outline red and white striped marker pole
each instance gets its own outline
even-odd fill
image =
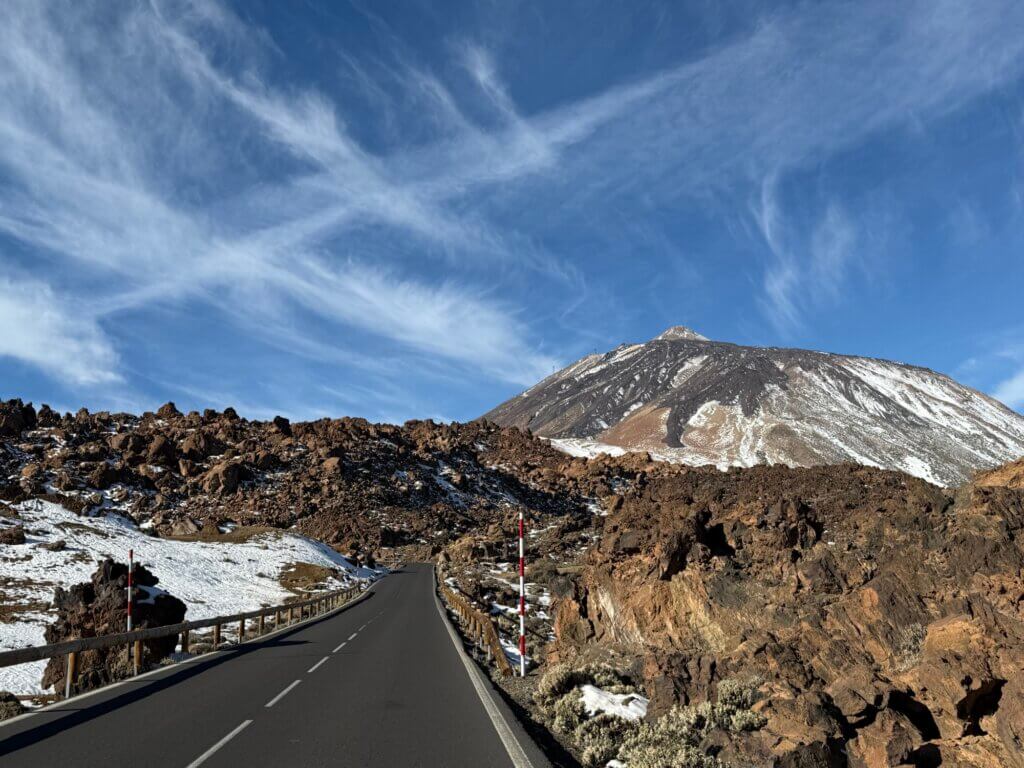
[[[524,514],[521,508],[519,514],[519,571],[520,603],[519,607],[520,623],[519,649],[520,657],[520,671],[521,677],[526,677],[526,646],[525,625],[526,603],[525,576],[525,529]]]
[[[132,606],[133,604],[133,575],[134,565],[133,550],[129,549],[129,565],[127,579],[127,631],[131,632],[133,628]],[[132,652],[132,645],[129,643],[128,650],[129,656],[133,661],[134,668],[134,654]],[[137,667],[134,673],[138,673]]]

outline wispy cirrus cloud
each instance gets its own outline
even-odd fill
[[[119,381],[117,353],[94,320],[74,310],[64,297],[58,296],[45,284],[34,281],[14,281],[0,277],[0,329],[0,356],[9,356],[37,366],[51,374],[63,376],[80,385],[110,384]]]
[[[155,2],[113,9],[100,3],[9,3],[0,45],[0,230],[18,248],[0,249],[0,261],[38,275],[25,300],[14,282],[0,285],[27,338],[65,338],[68,353],[43,362],[24,344],[8,343],[0,352],[86,385],[85,367],[118,376],[115,321],[160,307],[200,307],[283,352],[380,374],[403,367],[353,340],[376,338],[409,367],[436,358],[467,373],[518,384],[531,383],[558,363],[542,324],[586,303],[605,302],[613,289],[590,291],[583,275],[589,264],[549,248],[551,237],[573,229],[628,249],[629,230],[615,223],[708,201],[749,211],[765,247],[760,305],[782,333],[801,327],[807,315],[841,299],[847,281],[864,263],[867,239],[851,202],[823,194],[812,217],[796,217],[781,193],[787,177],[888,129],[923,125],[1020,76],[1024,59],[1024,7],[1000,2],[969,8],[953,2],[822,4],[772,10],[745,31],[666,68],[565,97],[555,106],[530,113],[512,97],[500,58],[468,29],[445,48],[457,66],[430,68],[390,44],[391,60],[370,60],[339,50],[338,69],[384,126],[388,141],[366,141],[375,128],[342,97],[302,82],[282,82],[268,63],[281,55],[271,36],[217,3]],[[59,319],[41,320],[21,309],[48,294],[80,306],[84,322],[76,337]],[[531,302],[539,291],[562,309],[544,312]]]

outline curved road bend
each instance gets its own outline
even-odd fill
[[[0,766],[164,766],[178,768],[246,766],[331,766],[512,768],[512,763],[469,678],[434,601],[432,569],[427,565],[410,565],[374,585],[368,598],[337,614],[267,640],[184,665],[0,727]]]

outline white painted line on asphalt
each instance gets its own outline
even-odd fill
[[[344,648],[348,641],[344,641],[346,642],[343,642],[335,648],[332,652],[332,653],[336,653],[340,651],[343,647]]]
[[[312,667],[308,670],[307,674],[312,673],[329,659],[329,657],[325,656],[318,662]]]
[[[363,623],[365,624],[361,626],[358,631],[361,631],[365,629],[367,625],[367,624]]]
[[[358,632],[356,632],[349,636],[348,641],[350,641],[354,639],[357,636]]]
[[[301,680],[296,680],[288,686],[265,705],[266,708],[270,708],[280,700],[301,682]]]
[[[187,766],[187,768],[197,768],[243,730],[253,722],[252,720],[246,720]]]

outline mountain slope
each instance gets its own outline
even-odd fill
[[[644,344],[623,345],[608,353],[587,356],[484,415],[501,425],[527,428],[571,452],[646,450],[657,458],[691,464],[714,464],[720,467],[766,463],[799,466],[852,462],[901,470],[941,485],[957,485],[978,471],[1024,455],[1024,418],[995,400],[934,371],[894,362],[795,349],[749,347],[711,341],[687,328],[675,327]]]

